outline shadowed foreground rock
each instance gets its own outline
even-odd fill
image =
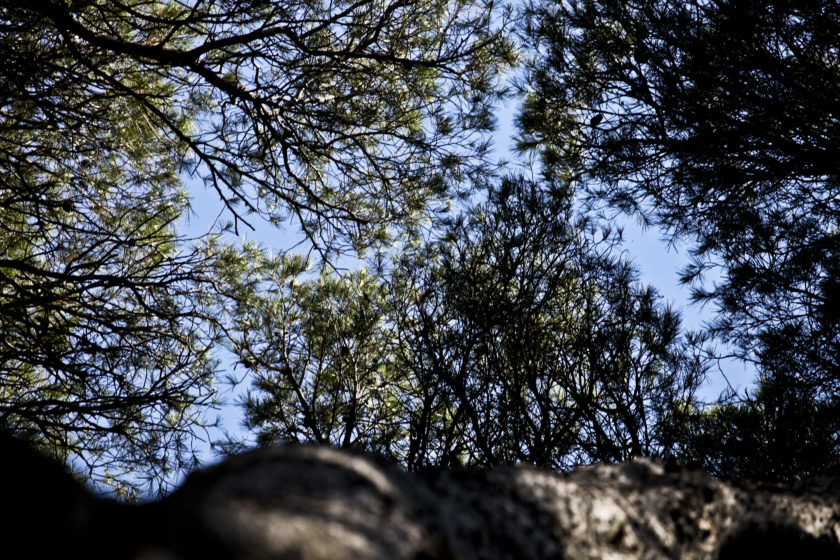
[[[710,479],[701,473],[667,472],[661,465],[646,461],[584,469],[565,477],[524,467],[477,472],[442,472],[417,475],[404,473],[362,456],[320,447],[280,447],[249,452],[192,474],[178,491],[160,502],[139,506],[121,506],[92,498],[45,460],[17,449],[17,461],[7,454],[3,482],[22,481],[8,493],[1,529],[6,544],[23,538],[30,542],[30,559],[59,551],[62,558],[136,558],[146,560],[229,559],[495,559],[728,558],[763,557],[840,558],[840,480],[825,478],[787,488],[738,487]],[[61,536],[60,546],[47,536]]]

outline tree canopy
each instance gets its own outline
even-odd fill
[[[722,277],[711,289],[697,288],[695,298],[716,302],[721,312],[712,330],[741,347],[744,357],[760,360],[772,347],[772,335],[781,329],[823,350],[806,357],[815,376],[828,383],[829,372],[836,371],[837,316],[834,285],[837,259],[838,175],[832,155],[839,138],[836,33],[840,9],[835,2],[685,2],[654,0],[639,2],[597,1],[551,2],[535,5],[529,32],[539,52],[527,84],[533,88],[521,120],[525,133],[523,147],[542,145],[547,163],[580,161],[580,180],[589,193],[615,207],[641,215],[692,245],[694,258],[683,279],[691,282],[716,267]]]
[[[207,255],[180,245],[175,225],[188,206],[179,178],[183,148],[176,143],[159,143],[157,130],[146,119],[149,110],[133,98],[91,83],[97,71],[124,69],[123,81],[147,93],[149,105],[167,113],[177,126],[186,127],[192,112],[187,108],[178,116],[163,103],[172,87],[157,76],[134,73],[131,66],[84,46],[62,43],[54,27],[28,10],[6,5],[2,9],[2,107],[0,111],[0,343],[0,419],[5,426],[35,436],[59,455],[75,454],[96,480],[105,481],[105,471],[124,472],[143,466],[134,476],[141,485],[165,478],[171,470],[187,467],[193,429],[205,422],[196,410],[213,402],[214,363],[209,353],[213,324],[203,292],[210,290],[211,262]]]
[[[561,470],[600,461],[615,462],[641,455],[664,456],[674,452],[674,428],[684,409],[695,406],[694,394],[703,379],[703,361],[690,353],[680,332],[678,315],[660,303],[654,290],[638,286],[636,270],[613,254],[614,232],[598,232],[572,215],[570,197],[558,187],[510,176],[489,189],[487,200],[459,217],[435,239],[405,250],[390,267],[386,284],[360,272],[340,280],[329,276],[302,282],[302,261],[288,258],[254,266],[248,276],[270,281],[260,298],[240,308],[237,349],[243,363],[255,371],[254,390],[243,403],[248,423],[263,443],[283,441],[316,442],[371,450],[413,469],[437,465],[489,466],[524,462]]]
[[[45,0],[10,9],[4,18],[19,26],[37,20],[52,44],[66,55],[55,79],[71,79],[80,92],[129,100],[142,108],[144,120],[162,144],[181,147],[178,165],[199,177],[221,197],[238,223],[254,212],[276,223],[292,220],[323,251],[342,248],[348,241],[364,248],[383,238],[388,227],[406,227],[425,216],[429,203],[439,199],[456,178],[477,168],[491,122],[491,105],[500,89],[499,77],[516,54],[492,21],[505,16],[481,1],[442,1],[272,2],[261,0],[198,2],[64,2]],[[142,85],[148,80],[160,80],[167,90],[157,92]],[[198,112],[185,127],[190,111]]]
[[[456,191],[459,179],[480,171],[491,102],[502,87],[500,75],[515,56],[511,46],[493,26],[505,16],[482,2],[279,2],[40,1],[0,3],[0,181],[0,325],[0,417],[5,428],[26,432],[60,455],[81,460],[99,483],[119,482],[127,489],[163,482],[171,471],[190,466],[197,430],[208,423],[202,412],[216,400],[217,343],[223,339],[227,292],[218,270],[237,262],[221,240],[187,241],[178,229],[190,206],[182,181],[197,177],[229,207],[235,231],[246,218],[288,221],[300,228],[326,260],[350,244],[358,250],[381,243],[397,230],[410,231]]]
[[[246,370],[245,425],[258,444],[299,441],[370,450],[414,470],[439,465],[487,466],[523,462],[559,470],[642,455],[669,457],[720,476],[785,480],[816,473],[840,461],[838,293],[838,172],[832,158],[838,144],[838,4],[827,1],[532,0],[518,13],[485,0],[213,0],[34,0],[0,5],[0,429],[25,435],[117,492],[164,491],[172,474],[191,468],[212,427],[220,374]],[[604,213],[624,211],[690,247],[692,259],[680,280],[692,285],[694,301],[715,305],[715,316],[704,332],[684,333],[679,314],[644,284]],[[756,365],[756,389],[706,406],[696,396],[710,365],[707,342],[714,337],[732,346],[737,358]],[[488,154],[497,101],[520,94],[519,149],[542,156],[530,179],[499,167]],[[301,232],[315,259],[231,238],[258,220]],[[191,203],[187,186],[222,201],[229,223],[207,224],[208,235],[189,240],[182,231]],[[364,267],[340,274],[341,257],[350,253]],[[521,58],[528,62],[512,82],[506,74]]]
[[[681,279],[694,284],[694,299],[715,304],[718,311],[709,331],[735,346],[739,357],[756,363],[762,378],[789,377],[779,383],[805,391],[820,400],[837,394],[840,340],[837,308],[838,176],[833,156],[838,144],[838,57],[836,36],[840,7],[833,1],[714,2],[585,0],[534,2],[525,32],[537,53],[523,86],[529,91],[521,119],[523,149],[540,148],[546,167],[577,168],[579,182],[594,204],[604,203],[658,225],[666,234],[689,244],[693,258]],[[704,284],[706,274],[716,280]]]

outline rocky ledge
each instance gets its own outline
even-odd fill
[[[193,473],[177,491],[161,501],[137,506],[122,505],[92,497],[56,466],[18,445],[8,452],[3,480],[9,487],[1,529],[5,543],[30,543],[28,557],[46,557],[59,553],[62,558],[132,558],[145,560],[270,559],[593,559],[698,559],[763,557],[840,558],[840,478],[826,477],[785,487],[721,482],[702,473],[673,470],[650,460],[586,468],[564,476],[521,466],[480,471],[440,471],[410,474],[362,455],[317,446],[291,446],[254,450]]]

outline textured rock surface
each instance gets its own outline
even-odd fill
[[[763,557],[840,558],[840,481],[828,478],[785,488],[729,485],[694,472],[669,472],[661,465],[647,461],[584,469],[564,477],[523,467],[474,472],[445,471],[421,475],[407,474],[364,457],[321,447],[281,447],[250,452],[192,474],[176,493],[156,504],[121,507],[78,496],[71,487],[73,527],[44,528],[44,533],[74,534],[73,545],[62,549],[62,558],[135,558],[164,560],[221,558],[244,559],[330,559],[353,558],[390,559],[547,559],[726,558]],[[67,516],[56,515],[52,507],[54,523],[66,523]],[[50,485],[52,494],[61,485]]]

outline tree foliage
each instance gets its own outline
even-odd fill
[[[614,462],[640,455],[661,456],[670,450],[670,414],[693,403],[693,394],[702,379],[703,362],[692,357],[680,332],[678,315],[661,304],[654,290],[639,285],[636,270],[613,252],[617,239],[611,231],[598,231],[585,220],[576,220],[571,208],[571,192],[560,183],[542,184],[511,176],[490,187],[488,199],[452,225],[444,237],[403,262],[397,273],[404,284],[395,303],[407,338],[410,363],[429,411],[414,415],[411,431],[414,439],[409,461],[416,464],[459,463],[490,465],[524,462],[561,470],[598,461]],[[436,417],[447,419],[441,424],[429,420]]]
[[[210,288],[211,261],[198,251],[181,247],[174,227],[188,206],[177,176],[184,146],[157,142],[157,130],[147,122],[148,109],[131,98],[91,88],[86,79],[91,71],[80,62],[81,57],[102,71],[120,66],[103,53],[74,50],[55,40],[55,30],[23,9],[6,6],[2,18],[2,106],[0,110],[0,411],[0,423],[8,429],[26,433],[62,457],[72,454],[97,482],[108,482],[110,474],[143,469],[112,483],[125,490],[162,483],[172,470],[188,465],[193,430],[205,423],[195,407],[212,404],[214,364],[208,352],[213,326],[202,291]],[[169,113],[160,101],[171,88],[162,79],[125,70],[123,81],[147,92],[149,104]],[[186,107],[181,115],[170,115],[175,125],[186,128],[190,114]]]
[[[817,398],[814,391],[805,387],[795,378],[778,376],[762,379],[752,397],[744,402],[724,403],[701,410],[686,410],[680,434],[680,441],[675,448],[675,456],[687,466],[701,469],[719,478],[779,481],[791,481],[825,474],[826,470],[840,462],[838,435],[840,431],[840,405],[837,398]]]
[[[223,333],[231,249],[211,238],[193,244],[177,230],[190,208],[181,182],[188,173],[201,179],[231,210],[236,227],[252,212],[275,223],[291,219],[328,259],[350,243],[359,249],[382,242],[393,229],[410,230],[450,194],[443,186],[479,170],[490,103],[500,91],[500,75],[515,56],[509,44],[492,26],[494,7],[480,3],[439,1],[281,2],[38,1],[0,3],[0,349],[0,419],[5,428],[30,435],[59,456],[72,458],[98,481],[128,490],[159,486],[173,470],[191,465],[195,438],[206,421],[201,412],[214,403],[217,366],[213,349]]]
[[[259,444],[298,441],[374,450],[390,456],[390,449],[403,438],[399,395],[405,388],[402,372],[395,362],[397,338],[384,324],[388,317],[383,283],[363,270],[339,276],[325,269],[314,278],[306,278],[310,263],[298,254],[271,257],[254,247],[249,247],[251,265],[247,277],[259,281],[258,291],[240,286],[238,304],[233,312],[232,350],[238,355],[240,364],[252,372],[252,389],[241,403],[245,411],[245,427],[255,432]]]
[[[31,0],[0,5],[0,428],[26,434],[122,492],[163,486],[170,473],[195,461],[192,445],[216,397],[219,349],[225,347],[251,377],[252,389],[241,403],[259,443],[309,441],[376,451],[413,469],[432,465],[528,463],[556,469],[641,455],[672,455],[720,475],[786,479],[816,472],[838,461],[837,401],[840,348],[838,333],[838,174],[831,158],[837,144],[837,5],[825,0],[799,2],[552,0],[531,3],[520,30],[536,56],[522,79],[521,148],[543,154],[543,180],[493,176],[487,152],[493,105],[504,92],[503,76],[518,55],[503,31],[511,14],[483,0],[264,1]],[[702,409],[693,397],[706,369],[698,338],[681,334],[679,318],[618,251],[621,233],[598,228],[575,209],[583,194],[590,209],[604,205],[634,214],[691,244],[693,260],[681,279],[694,285],[694,298],[719,307],[710,331],[758,366],[760,384],[745,400]],[[257,219],[299,228],[320,257],[316,262],[214,237],[186,240],[177,229],[191,208],[182,181],[199,180],[228,207],[233,232]],[[371,267],[340,276],[329,269],[348,248],[360,255],[372,247]],[[462,213],[441,219],[454,197],[473,198]],[[710,271],[720,276],[710,287],[701,280]]]
[[[244,404],[248,421],[262,442],[316,441],[370,449],[412,468],[457,464],[486,466],[524,462],[562,470],[596,461],[619,461],[638,455],[665,455],[675,442],[671,429],[674,414],[693,403],[693,394],[702,379],[703,364],[688,357],[676,314],[660,304],[654,291],[638,287],[634,269],[610,253],[615,240],[611,234],[596,244],[594,231],[572,219],[569,197],[523,179],[510,178],[491,189],[489,199],[453,223],[438,239],[407,248],[379,281],[362,272],[339,281],[326,277],[299,282],[299,262],[288,257],[262,276],[280,289],[239,309],[241,338],[236,347],[243,361],[257,372],[253,390]]]
[[[138,102],[162,142],[181,143],[189,150],[180,161],[220,195],[238,222],[254,212],[276,223],[291,219],[326,254],[351,242],[360,249],[386,237],[388,227],[407,227],[426,214],[429,204],[445,195],[445,180],[476,170],[491,121],[490,106],[500,88],[499,77],[515,56],[511,46],[490,23],[498,15],[491,4],[458,0],[323,2],[271,2],[260,0],[200,2],[61,2],[42,0],[16,12],[15,17],[43,20],[82,71],[75,77],[85,91],[101,89]],[[131,76],[156,77],[171,88],[163,96],[136,85]],[[177,120],[191,107],[201,108],[194,127],[186,130]],[[114,57],[118,62],[104,68],[98,57]],[[159,100],[175,110],[173,115],[161,109]]]
[[[710,332],[735,346],[738,357],[755,362],[764,380],[784,373],[816,399],[828,399],[837,392],[837,373],[840,369],[836,279],[838,247],[838,173],[832,155],[838,146],[838,59],[836,31],[840,18],[840,6],[830,1],[715,2],[582,0],[533,3],[529,23],[522,29],[538,53],[524,84],[529,92],[521,119],[524,149],[541,148],[547,168],[580,168],[578,180],[591,199],[640,216],[692,246],[692,260],[681,280],[694,283],[694,299],[714,303],[719,311]],[[702,281],[707,274],[719,279],[709,284]],[[759,393],[754,408],[764,410]],[[791,406],[803,402],[792,394]]]

